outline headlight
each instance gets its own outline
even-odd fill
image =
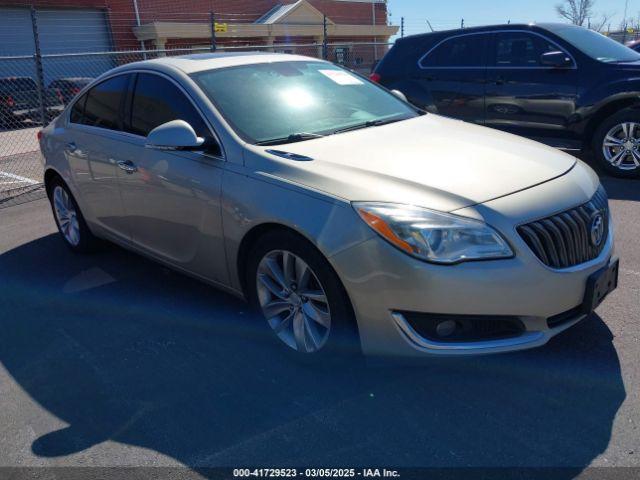
[[[465,261],[491,259],[509,258],[513,256],[512,250],[499,233],[489,226],[482,222],[408,205],[359,202],[352,204],[360,216],[371,228],[396,247],[417,258],[431,262],[443,264],[452,264]]]

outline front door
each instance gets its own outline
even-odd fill
[[[484,124],[484,100],[486,71],[484,57],[488,35],[484,34],[463,34],[446,40],[435,46],[419,60],[418,79],[425,91],[430,92],[432,104],[439,114],[479,124]]]
[[[131,101],[125,112],[125,128],[131,135],[120,155],[118,172],[123,203],[134,244],[153,255],[189,271],[216,281],[226,282],[226,269],[221,222],[220,197],[224,161],[218,155],[199,152],[158,150],[145,147],[146,136],[153,128],[171,120],[180,119],[187,121],[201,137],[212,138],[211,131],[185,92],[169,79],[157,74],[139,73],[133,87]]]
[[[578,74],[574,64],[565,68],[548,67],[541,64],[541,57],[544,52],[563,50],[546,38],[532,32],[522,31],[510,31],[494,33],[489,47],[486,95],[486,125],[530,138],[536,139],[557,147],[572,148],[579,139],[569,130],[570,124],[576,112]]]

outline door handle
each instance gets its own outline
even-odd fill
[[[506,82],[504,78],[502,77],[497,77],[494,83],[496,84],[494,85],[504,85]]]
[[[137,171],[137,167],[130,161],[118,161],[117,164],[120,169],[124,170],[127,174],[131,174]]]
[[[76,146],[75,142],[70,142],[66,144],[66,146],[68,151],[73,153],[74,152],[77,150],[77,144]]]

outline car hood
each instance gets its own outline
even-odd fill
[[[550,147],[509,134],[431,114],[417,118],[377,127],[373,127],[297,143],[272,147],[250,147],[257,153],[268,156],[272,161],[253,166],[266,173],[351,201],[378,201],[413,204],[441,211],[451,211],[481,203],[532,187],[563,175],[573,168],[576,162],[575,158]],[[273,151],[286,152],[309,158],[285,158]]]

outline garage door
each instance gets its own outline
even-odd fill
[[[0,77],[17,76],[27,76],[35,78],[35,65],[32,59],[8,59],[5,57],[16,57],[24,55],[33,55],[35,48],[33,39],[30,12],[28,9],[20,9],[0,8],[0,55],[3,59],[0,62]]]
[[[112,43],[105,11],[93,9],[38,9],[37,16],[41,52],[43,56],[43,66],[46,86],[54,79],[68,77],[96,77],[114,66],[113,57],[106,55],[94,55],[98,52],[107,52],[112,50]],[[29,9],[0,8],[0,77],[9,76],[29,76],[35,79],[35,68],[33,60],[15,59],[8,60],[6,56],[33,55],[35,50]],[[46,57],[51,54],[75,54],[64,57]]]
[[[46,54],[66,54],[107,52],[112,50],[112,44],[105,11],[100,10],[52,9],[50,10],[38,10],[37,14],[41,49],[44,58],[43,62],[46,85],[56,78],[71,77],[95,77],[114,67],[112,56],[107,55],[86,55],[50,58]]]

